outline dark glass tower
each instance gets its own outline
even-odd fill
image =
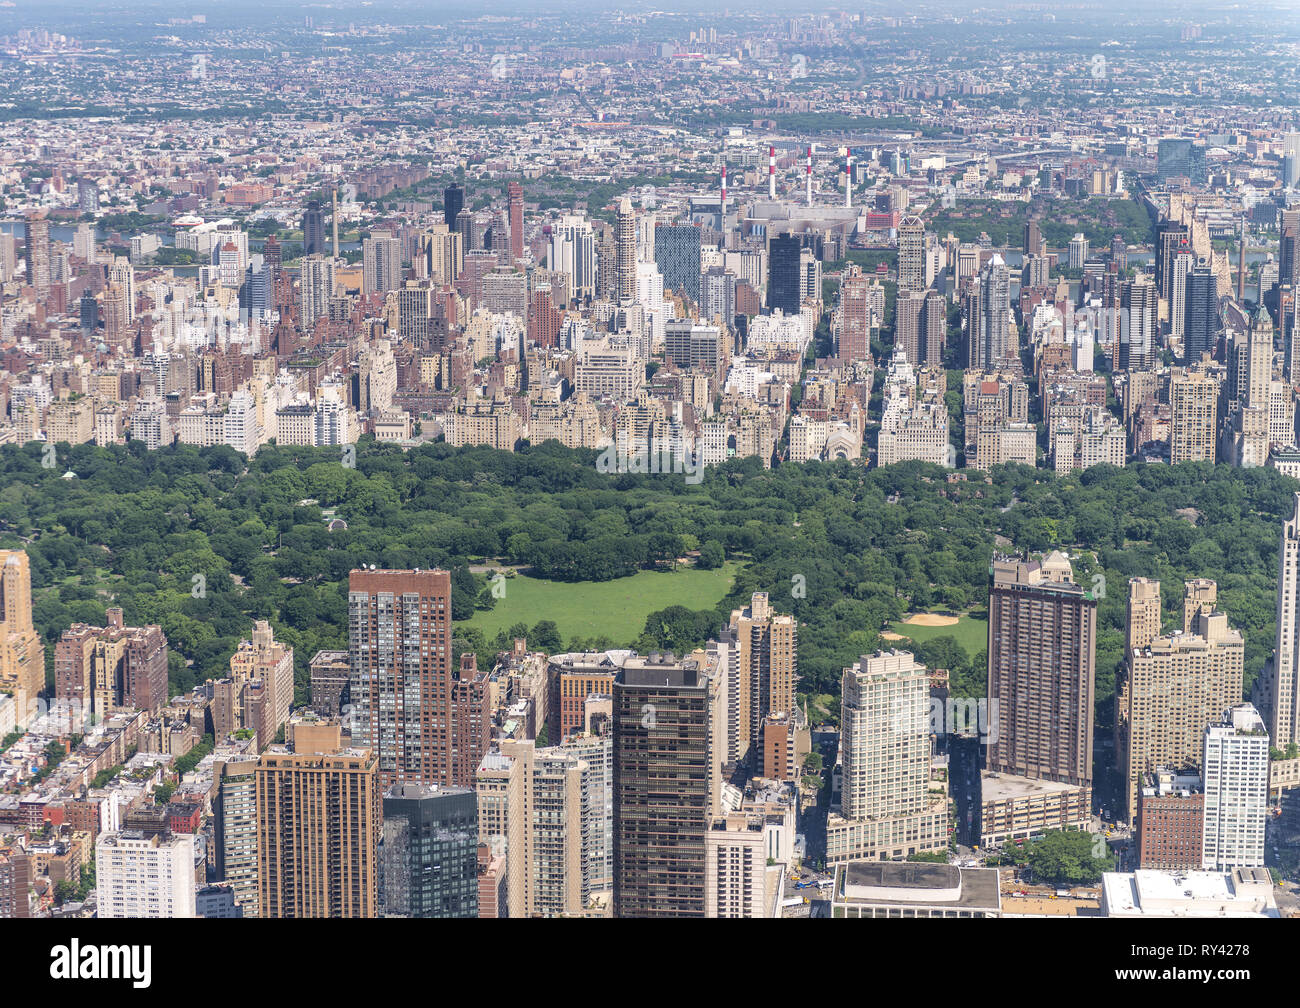
[[[383,796],[383,829],[379,861],[380,910],[383,916],[415,918],[476,918],[478,914],[478,833],[476,793],[471,790],[399,782]]]
[[[1185,288],[1184,341],[1187,362],[1198,362],[1203,353],[1213,353],[1217,344],[1220,327],[1219,309],[1216,279],[1209,266],[1198,266],[1193,268],[1188,276]]]
[[[460,183],[452,183],[444,189],[444,220],[449,230],[455,230],[457,225],[457,216],[465,206],[465,189]]]
[[[711,733],[708,679],[693,661],[675,662],[654,655],[627,663],[613,686],[614,734],[613,751],[614,821],[614,917],[704,917],[706,907],[705,837],[711,810]]]
[[[800,289],[800,262],[801,244],[799,238],[793,235],[782,235],[771,238],[769,253],[769,273],[766,305],[771,310],[780,309],[788,315],[798,315],[801,306]]]
[[[314,199],[308,201],[307,208],[303,216],[304,255],[323,254],[327,253],[325,234],[325,215],[319,200]]]

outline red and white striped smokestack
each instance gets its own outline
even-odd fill
[[[812,148],[810,144],[807,149],[806,178],[806,191],[807,204],[810,208],[813,202],[812,189]]]
[[[774,145],[770,145],[769,150],[769,198],[775,201],[776,197],[775,167],[776,162]]]

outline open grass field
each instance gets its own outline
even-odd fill
[[[566,644],[574,636],[585,638],[605,636],[618,645],[628,645],[641,635],[648,614],[678,604],[690,609],[709,609],[729,591],[738,565],[729,563],[716,570],[685,568],[672,572],[643,571],[629,577],[603,582],[553,582],[520,575],[506,580],[506,594],[491,611],[477,611],[468,624],[479,628],[490,638],[519,621],[531,626],[542,620],[553,620]]]
[[[890,632],[918,643],[923,643],[942,636],[949,636],[955,638],[969,656],[973,657],[987,647],[987,618],[982,612],[978,615],[963,615],[957,618],[955,624],[945,626],[910,623],[903,621],[896,622],[888,628]]]

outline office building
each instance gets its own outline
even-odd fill
[[[379,911],[384,917],[429,918],[476,918],[478,914],[478,842],[477,804],[474,790],[397,782],[384,793],[382,801],[382,839],[379,854]]]
[[[454,231],[457,226],[457,219],[465,204],[465,191],[464,186],[458,183],[451,183],[444,190],[444,222],[449,231]]]
[[[654,227],[654,262],[662,274],[664,290],[695,303],[700,300],[701,280],[701,231],[699,226],[691,224],[671,225],[659,223]]]
[[[319,199],[310,199],[302,218],[303,244],[303,257],[328,255],[330,251],[326,242],[325,214]]]
[[[801,294],[800,271],[801,249],[800,239],[796,235],[785,234],[770,237],[768,253],[769,267],[766,306],[769,310],[781,309],[786,315],[798,315],[801,307]]]

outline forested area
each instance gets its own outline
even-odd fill
[[[407,452],[367,440],[358,445],[355,468],[344,468],[333,450],[267,447],[250,462],[229,449],[60,446],[55,468],[43,468],[39,444],[0,448],[0,544],[31,553],[36,623],[49,648],[74,620],[102,624],[106,604],[122,605],[128,624],[160,623],[172,647],[172,685],[177,692],[222,671],[253,618],[270,618],[278,637],[295,647],[300,699],[305,698],[306,664],[317,648],[346,646],[346,579],[353,567],[444,567],[454,571],[454,616],[463,620],[492,597],[468,566],[488,561],[529,567],[551,579],[604,581],[699,550],[715,565],[722,555],[740,565],[734,588],[712,611],[669,608],[651,615],[637,641],[563,641],[565,647],[594,643],[687,650],[712,634],[730,611],[759,589],[800,620],[799,663],[805,692],[837,694],[841,669],[877,645],[880,630],[909,611],[978,611],[985,605],[992,550],[1064,548],[1076,554],[1076,579],[1101,587],[1097,696],[1100,722],[1109,723],[1129,576],[1156,577],[1163,582],[1167,626],[1177,621],[1184,578],[1209,577],[1219,582],[1221,606],[1246,637],[1248,685],[1273,647],[1277,538],[1299,484],[1270,470],[1205,465],[1101,467],[1067,477],[1018,465],[951,481],[944,470],[916,462],[874,471],[849,463],[785,464],[767,472],[752,458],[708,470],[702,483],[690,486],[679,476],[603,475],[595,470],[596,451],[570,451],[550,442],[511,453],[429,444]],[[982,695],[984,655],[970,655],[942,636],[918,648],[922,661],[951,669],[957,693]],[[496,644],[462,625],[456,646],[490,658]],[[348,524],[330,532],[323,510]]]

